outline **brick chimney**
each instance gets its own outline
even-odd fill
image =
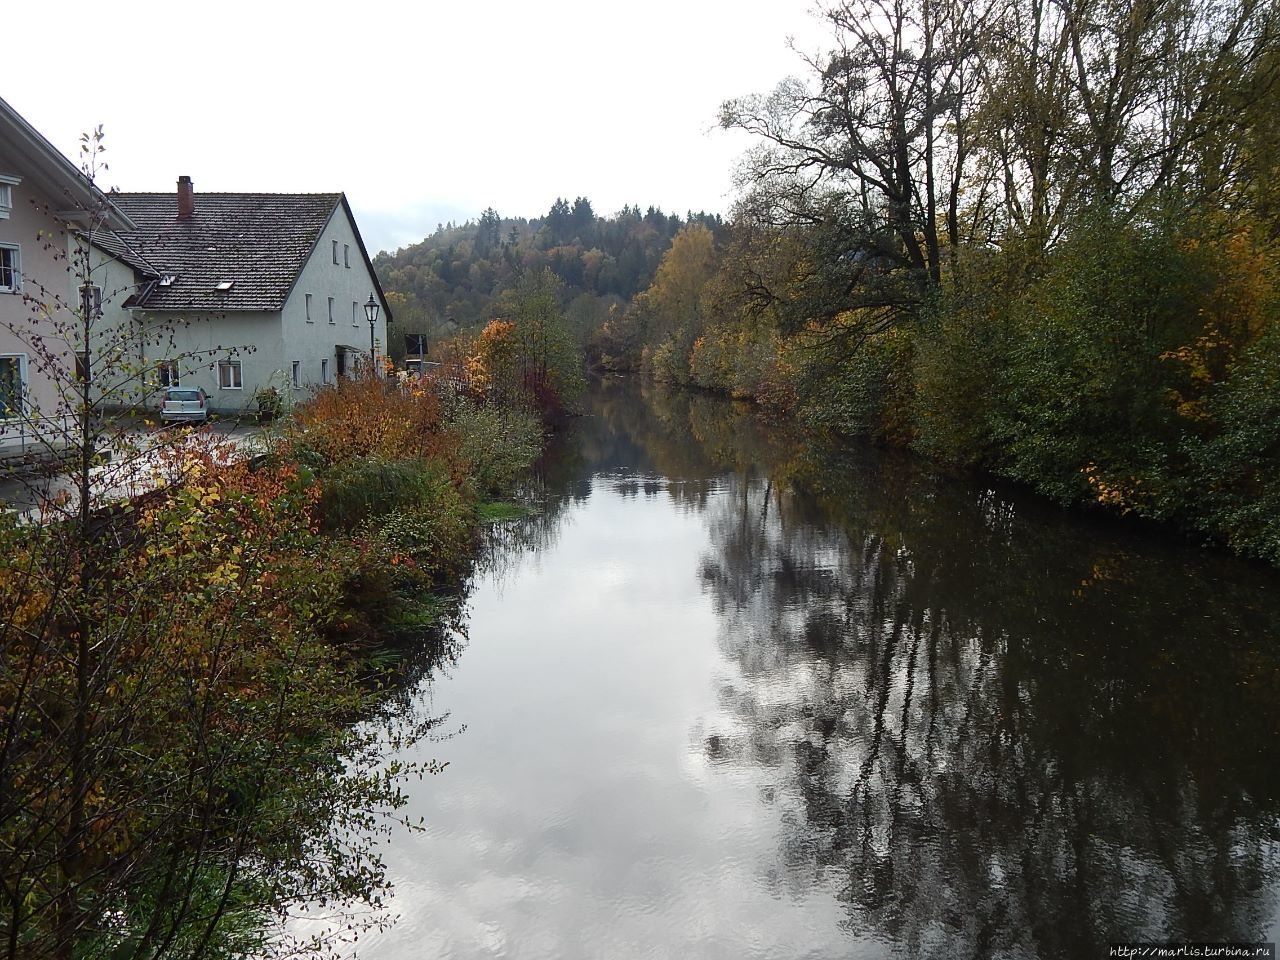
[[[193,186],[190,176],[179,176],[177,183],[177,220],[189,220],[193,218],[195,213],[195,206]]]

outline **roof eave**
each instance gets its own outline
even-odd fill
[[[134,230],[136,226],[86,174],[72,163],[5,101],[0,97],[0,136],[10,148],[34,165],[32,178],[48,195],[65,198],[73,207],[54,211],[57,217],[72,223],[82,216],[87,224],[93,221],[98,210],[107,225],[115,229]]]
[[[373,283],[384,312],[387,324],[393,323],[393,316],[364,243],[357,223],[344,191],[340,197],[340,202],[349,220],[360,252]]]

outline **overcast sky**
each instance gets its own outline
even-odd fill
[[[371,252],[415,242],[443,221],[472,219],[491,204],[504,216],[541,216],[557,196],[588,196],[598,213],[613,213],[625,204],[657,205],[669,212],[729,209],[733,166],[750,141],[715,128],[718,106],[726,98],[768,91],[784,76],[802,71],[787,38],[809,50],[822,34],[808,0],[581,0],[393,3],[380,0],[287,4],[272,0],[196,3],[48,1],[5,9],[6,85],[0,95],[73,160],[81,131],[103,124],[110,168],[103,183],[124,190],[172,190],[178,174],[190,175],[199,191],[346,191]]]

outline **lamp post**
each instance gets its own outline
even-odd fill
[[[376,355],[375,336],[375,327],[379,312],[379,305],[371,291],[368,301],[364,305],[365,314],[370,326],[370,349],[373,376],[378,376]]]

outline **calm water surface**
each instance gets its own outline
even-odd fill
[[[1109,940],[1276,940],[1280,934],[1280,642],[1280,580],[1272,573],[1136,531],[1082,518],[977,482],[941,478],[909,459],[860,448],[816,451],[720,401],[613,382],[595,388],[585,417],[545,467],[541,517],[505,527],[473,589],[461,654],[410,690],[415,710],[447,716],[454,737],[414,748],[451,764],[441,776],[413,785],[409,816],[426,818],[424,834],[396,833],[388,850],[399,923],[359,944],[359,958],[592,958],[1104,957]]]

